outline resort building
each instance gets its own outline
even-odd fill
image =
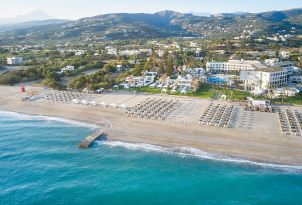
[[[301,69],[293,65],[294,64],[290,61],[280,61],[280,59],[278,58],[270,58],[272,59],[267,59],[264,61],[266,65],[273,67],[281,67],[283,69],[288,71],[289,73],[287,74],[292,74],[296,71]]]
[[[287,85],[287,78],[288,74],[287,71],[282,69],[282,68],[273,67],[269,67],[264,69],[258,70],[249,71],[247,70],[242,70],[240,73],[240,80],[244,82],[244,88],[245,90],[255,92],[255,94],[260,94],[264,93],[265,90],[270,89],[283,87]]]
[[[7,64],[10,65],[19,65],[23,63],[23,57],[10,57],[12,58],[7,58]]]
[[[289,77],[288,81],[292,83],[302,83],[302,75],[298,75],[296,76],[289,76]]]
[[[206,71],[209,72],[221,73],[238,71],[245,70],[253,70],[265,68],[268,66],[263,65],[261,62],[257,61],[238,60],[230,60],[227,62],[208,62],[206,65]]]
[[[195,89],[195,87],[196,87],[198,83],[190,74],[186,74],[188,75],[181,77],[183,76],[178,76],[177,79],[176,79],[174,84],[176,85],[178,89],[182,90],[186,89],[187,90]]]
[[[124,84],[125,86],[123,87],[141,87],[149,85],[153,83],[154,83],[155,79],[157,75],[157,73],[155,72],[144,72],[143,76],[134,76],[132,75],[127,77]]]
[[[189,68],[185,66],[183,66],[183,70],[185,74],[189,74],[198,79],[199,79],[203,76],[205,75],[205,70],[202,68]]]
[[[141,76],[135,76],[131,75],[131,76],[126,77],[124,85],[124,87],[143,87],[144,85],[144,78]]]

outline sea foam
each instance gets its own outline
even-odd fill
[[[111,147],[122,147],[127,149],[136,151],[155,152],[163,153],[168,154],[174,154],[178,156],[185,157],[192,157],[202,159],[218,161],[230,163],[240,164],[244,164],[261,167],[265,168],[274,169],[295,173],[302,173],[302,166],[287,165],[267,163],[251,161],[252,160],[243,159],[216,154],[206,152],[200,149],[195,148],[191,147],[167,147],[149,144],[143,143],[132,143],[116,141],[97,141],[97,144],[104,145]]]
[[[11,117],[13,117],[20,120],[33,120],[42,121],[40,120],[47,121],[53,121],[62,122],[68,124],[69,124],[80,127],[86,127],[92,129],[100,128],[96,124],[88,123],[81,122],[58,117],[54,117],[39,115],[33,115],[20,113],[16,112],[4,111],[0,110],[0,116]]]

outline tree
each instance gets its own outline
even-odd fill
[[[110,64],[105,64],[103,67],[103,69],[105,73],[116,72],[116,67],[114,65]]]
[[[163,62],[162,61],[158,64],[159,70],[159,74],[163,74],[166,73],[166,70]]]
[[[168,76],[169,76],[173,75],[174,71],[174,68],[173,59],[171,58],[168,59],[167,68],[167,72],[166,72]]]
[[[133,70],[133,75],[137,76],[140,75],[141,75],[142,69],[140,64],[135,64],[135,68]]]
[[[145,70],[150,71],[152,68],[153,67],[151,61],[149,60],[150,61],[146,61],[144,67]]]

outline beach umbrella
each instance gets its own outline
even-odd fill
[[[87,105],[88,104],[86,100],[82,100],[81,102],[83,105]]]
[[[79,100],[78,99],[74,99],[71,101],[75,104],[79,104]]]
[[[122,104],[118,107],[120,107],[120,109],[126,109],[126,105],[124,104]]]
[[[116,106],[116,104],[112,103],[109,105],[113,108],[117,107]]]
[[[95,106],[98,104],[94,101],[92,101],[91,100],[90,105]]]

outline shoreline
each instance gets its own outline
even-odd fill
[[[177,156],[186,157],[192,157],[198,159],[214,161],[236,164],[245,164],[260,167],[265,167],[276,170],[301,172],[302,174],[302,166],[282,164],[277,164],[272,162],[260,161],[253,161],[252,159],[226,155],[221,155],[204,151],[204,150],[193,147],[183,146],[175,146],[164,144],[157,144],[141,143],[133,141],[128,141],[104,140],[97,140],[96,143],[101,144],[112,147],[122,147],[131,150],[140,150],[150,152],[172,154]],[[51,116],[41,115],[37,115],[19,112],[4,110],[0,110],[0,116],[3,116],[2,113],[7,114],[8,112],[8,116],[14,116],[31,117],[27,119],[29,120],[34,118],[38,120],[47,120],[66,123],[72,125],[88,128],[92,129],[92,130],[101,128],[96,125],[90,123],[92,122],[77,121],[65,118]]]
[[[18,90],[14,87],[0,87],[0,110],[18,113],[66,119],[82,123],[94,124],[100,127],[108,137],[108,141],[115,141],[137,143],[142,143],[167,147],[188,147],[197,149],[212,154],[252,161],[258,163],[294,166],[302,166],[302,138],[276,135],[264,130],[259,130],[256,133],[254,130],[244,129],[223,128],[202,126],[196,123],[182,125],[164,121],[160,121],[129,118],[124,117],[124,112],[120,110],[111,110],[81,105],[63,104],[58,104],[39,102],[22,102],[18,101],[16,95],[19,96]]]

